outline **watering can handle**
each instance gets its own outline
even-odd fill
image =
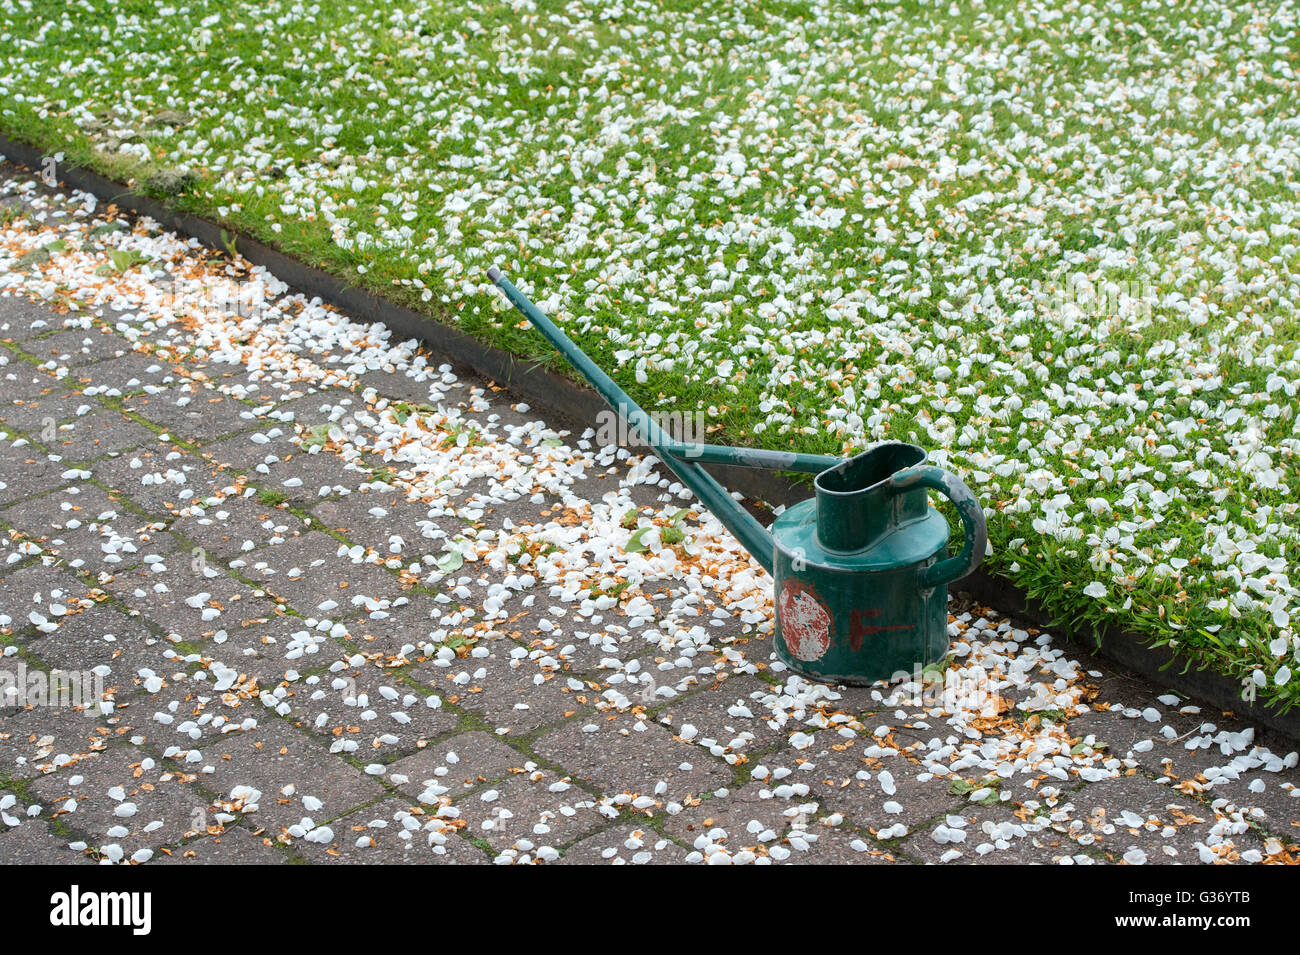
[[[920,486],[936,490],[952,501],[962,522],[964,531],[964,544],[960,553],[923,569],[920,575],[920,582],[923,587],[933,587],[950,583],[967,575],[981,563],[987,547],[987,530],[982,507],[973,492],[955,474],[933,466],[922,465],[900,470],[890,478],[890,486],[898,491]]]

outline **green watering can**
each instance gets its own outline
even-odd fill
[[[987,535],[983,511],[975,495],[956,475],[926,463],[926,450],[907,443],[883,443],[850,459],[679,442],[673,439],[495,267],[487,273],[509,300],[614,408],[623,419],[773,577],[776,614],[775,648],[778,658],[796,673],[821,682],[857,685],[912,676],[916,669],[942,659],[949,647],[946,606],[949,584],[974,570],[985,555]],[[814,474],[814,496],[785,510],[768,531],[737,503],[703,467],[706,462]],[[964,528],[964,543],[959,554],[947,557],[948,521],[928,503],[927,491],[933,489],[953,501]]]

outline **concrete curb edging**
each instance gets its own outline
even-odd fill
[[[293,258],[241,232],[236,232],[239,256],[268,269],[293,288],[320,299],[360,321],[385,324],[399,340],[414,339],[445,356],[451,364],[492,381],[581,428],[588,427],[607,406],[598,394],[571,378],[487,344],[455,328],[346,283],[335,276]],[[1148,647],[1140,635],[1113,627],[1105,630],[1100,644],[1058,629],[1044,607],[1011,582],[979,569],[950,587],[998,611],[1042,629],[1050,629],[1088,653],[1096,653],[1157,684],[1168,685],[1243,720],[1282,735],[1290,744],[1300,740],[1300,706],[1285,714],[1241,698],[1241,687],[1229,678],[1210,670],[1189,668],[1167,648]],[[57,174],[61,184],[91,194],[136,215],[148,217],[215,250],[226,251],[230,231],[209,220],[170,209],[167,205],[87,169],[60,166]],[[774,504],[788,506],[810,496],[807,485],[773,472],[726,466],[709,466],[724,488]],[[0,133],[0,156],[34,170],[40,169],[46,152]]]

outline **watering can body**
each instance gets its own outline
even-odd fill
[[[968,572],[983,556],[986,538],[982,511],[975,497],[955,475],[925,464],[926,452],[912,444],[882,444],[816,476],[814,497],[786,510],[772,526],[774,549],[773,567],[777,657],[793,671],[818,681],[858,685],[910,676],[915,669],[941,660],[948,650],[947,584]],[[954,502],[966,532],[962,554],[946,557],[949,531],[946,519],[928,504],[927,489],[938,490]]]
[[[982,508],[974,494],[954,474],[926,464],[926,451],[908,443],[884,443],[847,460],[824,456],[682,443],[672,439],[495,267],[487,273],[510,301],[586,378],[773,577],[776,618],[775,654],[796,673],[819,681],[860,685],[900,677],[947,654],[947,585],[973,570],[983,558],[988,541]],[[767,531],[702,468],[709,463],[813,473],[815,497],[786,510]],[[964,529],[960,553],[947,557],[949,531],[945,518],[928,504],[931,489],[953,502]]]

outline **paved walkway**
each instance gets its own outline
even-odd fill
[[[979,607],[952,604],[953,656],[939,683],[833,690],[785,674],[772,656],[768,579],[706,511],[673,518],[691,499],[649,461],[552,427],[504,392],[286,290],[273,276],[230,263],[144,222],[130,223],[84,196],[54,195],[12,167],[0,167],[0,644],[13,687],[0,713],[0,862],[529,862],[1162,863],[1295,861],[1299,814],[1297,754],[1258,746],[1251,730]],[[51,670],[84,674],[88,708],[50,701]]]

